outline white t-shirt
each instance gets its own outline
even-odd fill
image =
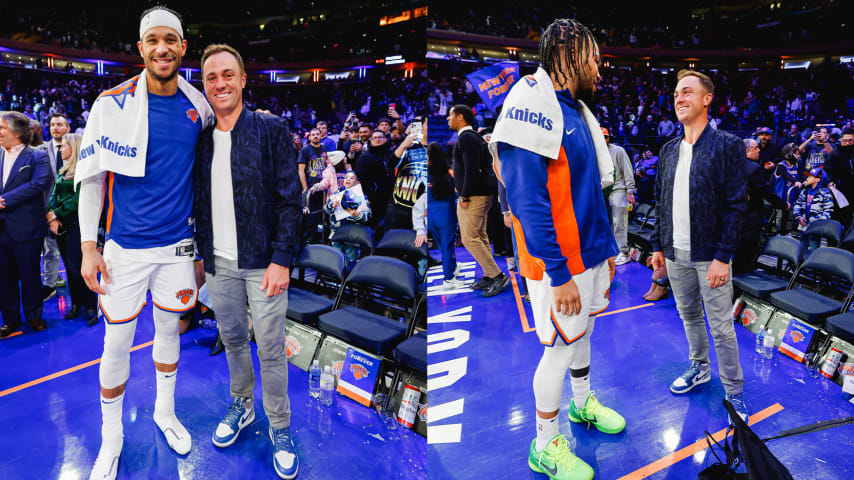
[[[213,133],[213,156],[211,170],[211,210],[214,255],[233,261],[237,261],[238,257],[236,227],[230,157],[231,149],[231,131],[224,132],[214,128]]]
[[[678,161],[675,173],[673,192],[673,247],[680,250],[691,251],[690,193],[689,190],[693,145],[688,143],[683,140],[680,144]]]

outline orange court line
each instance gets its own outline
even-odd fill
[[[642,308],[648,307],[654,305],[654,303],[645,303],[647,304],[642,304],[631,307],[628,307],[623,309],[611,311],[606,311],[595,316],[598,318],[606,316],[625,312]]]
[[[527,317],[519,287],[515,276],[515,272],[510,272],[510,276],[518,310],[521,321],[523,333],[528,333],[536,330],[532,327],[528,323]],[[509,256],[507,260],[509,271]]]
[[[704,438],[692,444],[668,455],[644,467],[618,479],[619,480],[638,480],[646,478],[679,462],[695,454],[700,451],[707,449],[708,445],[705,438]],[[785,408],[777,403],[749,417],[748,425],[752,425],[769,417],[779,412]],[[724,439],[726,432],[726,428],[717,432],[713,436],[714,439],[719,442]]]
[[[77,371],[90,366],[100,363],[101,358],[84,363],[75,366],[37,379],[2,391],[0,391],[0,397],[2,397],[25,389],[54,379]],[[129,350],[132,352],[153,345],[153,340],[133,347]]]
[[[18,331],[12,333],[3,338],[4,340],[15,336],[20,335],[23,333],[22,330],[18,330]]]

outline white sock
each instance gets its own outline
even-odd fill
[[[101,395],[102,427],[101,431],[102,437],[102,447],[108,443],[113,443],[122,440],[123,436],[122,414],[124,393],[114,398],[107,398]]]
[[[156,391],[155,414],[159,413],[162,415],[174,415],[174,396],[177,374],[177,369],[172,372],[163,372],[156,369]]]
[[[117,397],[109,399],[101,395],[102,425],[102,440],[98,455],[90,473],[90,480],[111,480],[117,477],[118,461],[123,445],[122,409],[124,393]]]
[[[573,371],[572,369],[570,373],[572,392],[574,402],[576,409],[583,409],[590,393],[590,382],[589,367],[586,374],[582,377],[576,377],[572,375]]]
[[[156,371],[157,387],[157,393],[153,418],[156,424],[163,433],[170,447],[179,454],[183,455],[189,452],[191,448],[191,438],[189,433],[179,421],[175,415],[174,404],[174,393],[177,373],[177,369],[172,372],[166,372]]]
[[[546,448],[549,441],[559,434],[559,414],[549,419],[545,419],[536,414],[537,432],[535,450],[539,452]]]

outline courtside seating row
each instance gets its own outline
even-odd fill
[[[762,255],[776,258],[777,265],[733,277],[733,285],[737,290],[771,306],[776,311],[785,312],[846,341],[854,344],[854,312],[847,312],[854,297],[854,253],[834,247],[820,247],[804,258],[804,244],[790,237],[776,236],[769,239],[763,248]],[[815,229],[812,234],[822,229],[842,232],[839,228],[829,223]]]
[[[299,282],[305,288],[289,287],[288,318],[316,328],[324,335],[330,335],[371,353],[395,360],[398,368],[407,368],[426,375],[426,334],[413,334],[417,315],[425,297],[418,287],[418,280],[413,266],[397,258],[383,255],[371,255],[361,258],[350,271],[346,272],[346,260],[339,250],[327,245],[307,245],[295,263],[295,268],[303,281],[306,268],[314,271],[314,283]],[[405,230],[390,230],[373,250],[383,252],[391,252],[395,244],[407,238],[410,245],[414,245],[414,232]],[[384,316],[360,307],[360,303],[374,306],[387,306]],[[398,315],[399,321],[385,315]]]

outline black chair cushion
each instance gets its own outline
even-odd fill
[[[347,306],[318,316],[318,327],[323,331],[340,339],[378,355],[386,355],[401,342],[405,334],[405,324],[385,317],[350,306]]]
[[[353,223],[346,223],[338,228],[332,236],[331,241],[344,243],[358,246],[364,252],[371,252],[373,245],[373,232],[369,227]]]
[[[341,251],[328,245],[315,244],[311,244],[306,246],[300,254],[295,264],[296,267],[303,267],[312,269],[320,273],[330,276],[339,282],[343,280],[344,273],[346,265],[346,259]]]
[[[334,300],[295,288],[288,288],[288,294],[287,317],[304,324],[315,324],[318,316],[332,310],[334,304]]]
[[[417,333],[408,339],[402,342],[394,349],[393,354],[394,358],[402,365],[426,374],[427,366],[427,338],[425,333]]]
[[[841,302],[836,301],[806,289],[802,288],[796,288],[794,289],[775,292],[771,293],[769,298],[771,304],[788,312],[814,325],[822,326],[824,319],[830,315],[840,312],[843,306]]]
[[[421,258],[426,258],[427,254],[426,243],[420,248],[414,245],[416,234],[413,230],[393,229],[385,233],[374,249],[374,254],[395,256],[396,257],[401,254],[411,254]]]
[[[788,280],[781,279],[760,271],[756,271],[751,273],[741,274],[733,276],[733,284],[736,288],[757,298],[765,299],[773,292],[785,290],[788,284]]]
[[[835,315],[828,317],[825,322],[825,328],[829,333],[850,343],[854,343],[854,312],[850,311],[843,314]]]
[[[414,268],[402,260],[390,257],[373,255],[360,259],[348,276],[346,282],[350,284],[376,285],[413,300],[416,296],[416,290],[417,280]]]

